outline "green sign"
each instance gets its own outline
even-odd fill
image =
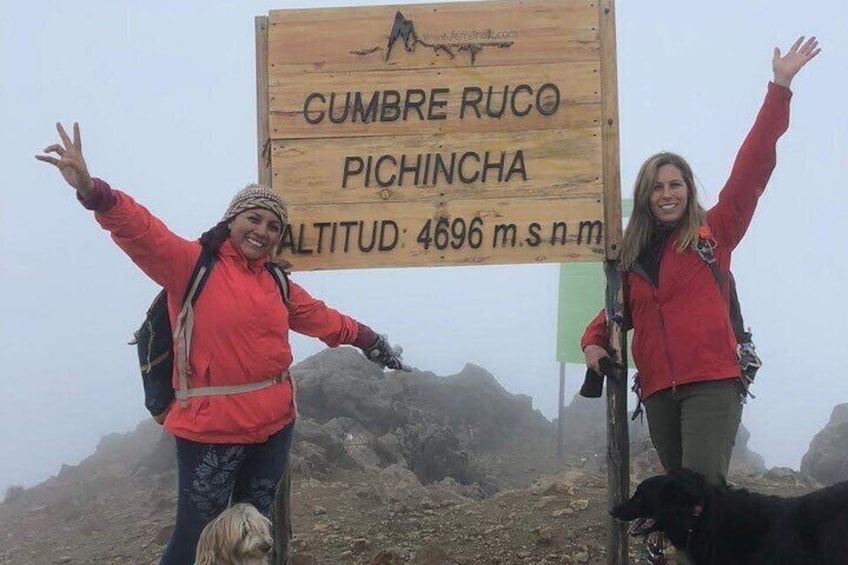
[[[588,325],[603,307],[606,282],[602,263],[592,262],[590,263],[567,263],[561,265],[560,276],[557,341],[557,361],[584,364],[584,358],[580,345],[580,339]],[[633,202],[630,198],[622,201],[622,215],[623,221],[632,214]]]

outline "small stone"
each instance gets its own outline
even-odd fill
[[[589,501],[586,499],[578,499],[570,502],[569,506],[575,510],[586,510],[589,505]]]
[[[352,545],[352,551],[356,553],[360,553],[364,551],[368,547],[369,543],[367,539],[363,538],[358,538],[353,540]]]
[[[537,537],[537,542],[544,545],[549,545],[553,543],[553,532],[552,528],[548,527],[541,527],[536,531]]]

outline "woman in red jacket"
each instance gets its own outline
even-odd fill
[[[197,241],[186,240],[172,233],[162,222],[126,194],[89,175],[83,158],[78,124],[74,124],[73,141],[60,124],[56,124],[62,142],[48,147],[36,159],[55,165],[85,207],[94,211],[97,221],[144,272],[167,291],[170,320],[176,326],[183,296],[202,249],[215,256],[215,263],[193,307],[193,324],[183,336],[189,345],[186,360],[176,339],[177,366],[183,363],[193,388],[217,387],[175,403],[165,417],[164,428],[176,437],[179,488],[175,530],[160,562],[165,565],[183,565],[194,562],[196,542],[204,526],[231,502],[249,502],[271,519],[275,492],[288,460],[295,417],[295,388],[288,371],[292,361],[289,330],[319,338],[330,346],[352,344],[363,350],[370,359],[384,367],[403,368],[396,351],[370,328],[316,300],[298,285],[290,282],[289,299],[284,303],[272,274],[265,266],[279,245],[287,219],[286,202],[270,188],[251,184],[235,195],[222,220]],[[179,368],[174,374],[175,390],[179,391]]]
[[[791,81],[798,71],[820,51],[815,37],[804,42],[802,36],[783,57],[776,47],[772,63],[774,76],[761,109],[736,158],[730,176],[715,206],[707,211],[699,204],[693,173],[684,158],[664,151],[647,159],[641,167],[634,186],[634,209],[625,232],[621,254],[628,294],[627,308],[633,331],[632,352],[638,371],[639,398],[644,402],[652,442],[666,471],[686,466],[702,473],[712,482],[725,479],[733,446],[741,417],[743,395],[735,336],[731,325],[726,285],[733,251],[745,233],[776,162],[776,142],[788,127]],[[597,371],[599,360],[608,354],[603,311],[587,328],[581,342],[587,365]],[[721,290],[711,270],[695,249],[700,238],[710,242],[726,287]]]

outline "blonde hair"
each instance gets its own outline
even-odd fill
[[[679,169],[688,190],[687,207],[680,222],[680,234],[676,248],[676,252],[682,252],[697,245],[699,227],[705,223],[706,212],[698,201],[696,185],[691,167],[685,159],[679,155],[669,152],[660,152],[648,158],[642,165],[635,181],[633,193],[634,207],[623,238],[621,259],[624,269],[631,269],[642,251],[649,243],[656,227],[656,220],[651,210],[650,199],[660,168],[665,165],[673,165]]]

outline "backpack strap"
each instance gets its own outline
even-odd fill
[[[287,268],[291,266],[288,262],[283,261],[281,262],[268,262],[266,265],[267,270],[271,273],[278,287],[283,302],[287,309],[291,307],[290,296],[290,283]],[[292,399],[295,416],[297,417],[298,411],[297,403],[296,399],[297,395],[297,384],[295,379],[290,372],[286,371],[285,376],[289,379],[292,389]]]
[[[271,273],[277,285],[284,303],[288,308],[290,305],[290,285],[286,269],[286,265],[275,262],[268,262],[266,265],[266,269]]]
[[[745,331],[745,327],[737,292],[735,280],[732,273],[728,271],[727,282],[725,287],[725,275],[719,270],[714,251],[717,243],[709,235],[708,228],[699,230],[699,237],[696,246],[697,253],[710,269],[722,295],[728,301],[730,318],[737,343],[743,343],[751,341],[751,334]]]
[[[257,382],[238,385],[213,386],[203,387],[197,387],[175,391],[177,398],[184,402],[190,398],[202,396],[227,395],[250,392],[261,390],[290,378],[290,373],[286,370],[271,378]]]
[[[727,293],[725,293],[723,284],[724,276],[720,271],[715,259],[714,250],[716,243],[710,236],[709,227],[703,226],[699,231],[699,237],[696,250],[702,259],[707,263],[719,287],[721,294],[727,298],[729,306],[729,314],[732,327],[736,340],[741,372],[740,381],[744,390],[743,402],[749,396],[754,399],[754,395],[750,391],[750,386],[758,369],[762,364],[752,342],[752,334],[746,331],[736,287],[735,279],[732,273],[728,270]]]
[[[190,300],[193,304],[197,299],[200,292],[204,287],[209,274],[214,264],[216,257],[214,253],[210,253],[204,248],[202,248],[185,291],[183,298],[183,304]]]
[[[734,332],[738,343],[746,343],[751,341],[752,337],[751,333],[746,331],[736,288],[735,278],[732,273],[729,273],[730,307],[730,317]]]
[[[186,289],[181,310],[178,316],[174,333],[174,344],[176,355],[176,361],[179,383],[179,387],[175,391],[176,398],[180,400],[183,407],[187,405],[190,371],[189,358],[194,321],[194,312],[193,307],[206,281],[215,261],[215,255],[202,248],[201,252]]]

